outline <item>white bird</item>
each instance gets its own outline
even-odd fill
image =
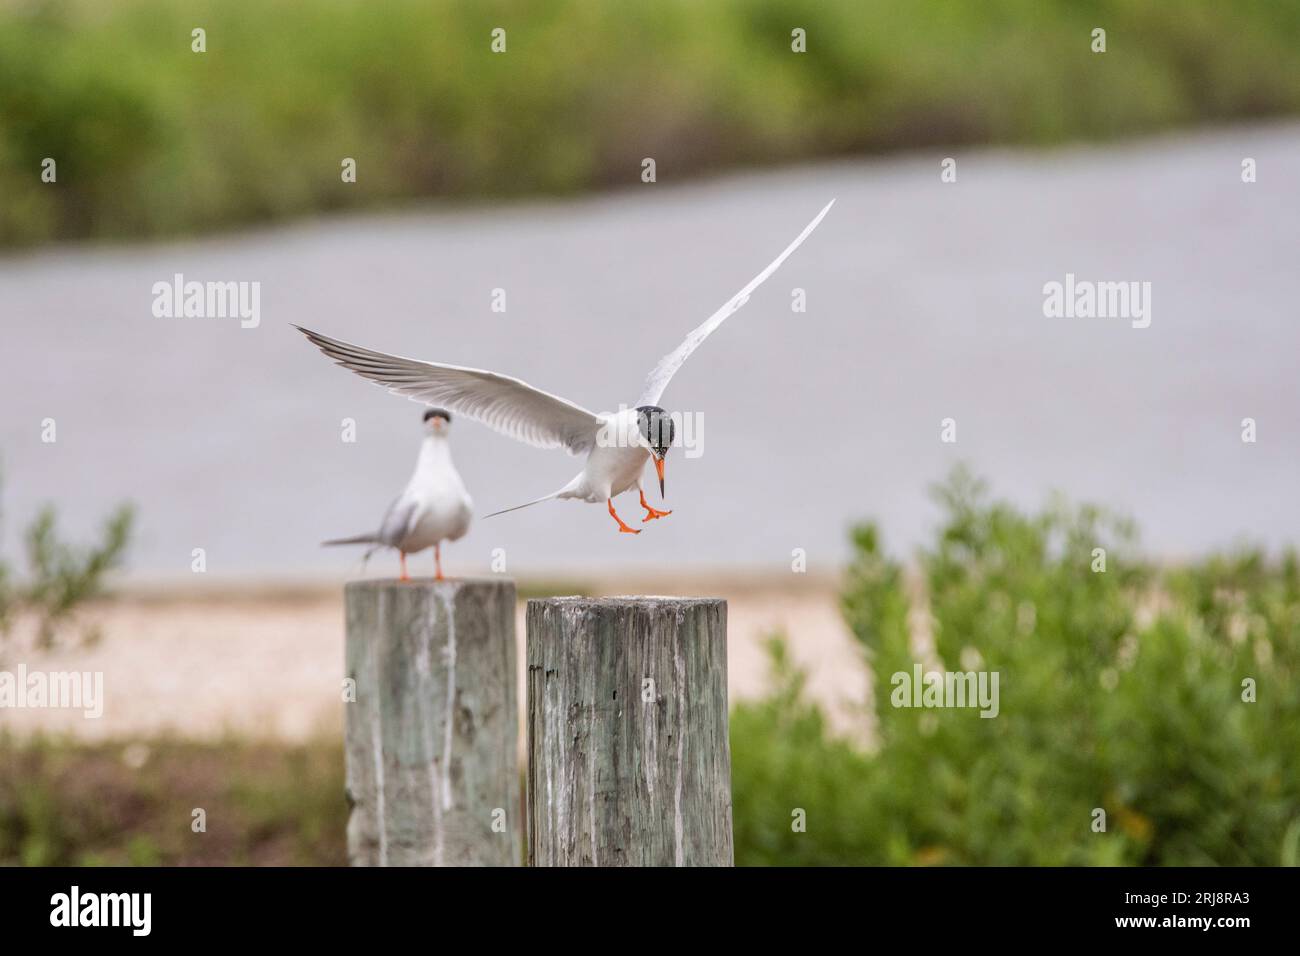
[[[541,448],[564,448],[574,456],[586,455],[585,468],[561,489],[524,504],[492,513],[488,517],[554,499],[576,499],[592,503],[605,502],[621,533],[640,533],[623,522],[614,509],[613,498],[636,487],[646,513],[642,523],[672,513],[653,509],[646,501],[640,479],[646,460],[654,460],[662,497],[664,493],[664,460],[675,433],[670,415],[658,404],[673,375],[710,334],[747,302],[750,296],[814,230],[834,204],[833,198],[775,260],[690,334],[649,373],[635,407],[615,413],[594,413],[572,402],[536,388],[520,380],[491,371],[405,358],[367,349],[296,326],[308,339],[338,364],[396,393],[418,401],[445,406],[519,441]]]
[[[447,435],[450,427],[451,414],[442,408],[428,408],[423,415],[425,433],[415,470],[405,489],[390,505],[377,532],[323,542],[323,545],[372,544],[367,556],[379,547],[389,547],[399,550],[401,565],[401,580],[409,580],[405,556],[433,546],[435,553],[436,580],[443,580],[439,548],[443,541],[456,541],[468,531],[472,515],[472,501],[453,463]]]

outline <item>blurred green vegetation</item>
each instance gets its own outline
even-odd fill
[[[0,865],[346,865],[346,807],[343,795],[343,757],[341,741],[298,746],[231,740],[208,743],[174,739],[94,744],[39,739],[20,744],[0,734]],[[204,810],[206,832],[193,832],[195,808]]]
[[[0,557],[0,665],[13,621],[19,613],[33,614],[36,621],[36,650],[49,650],[73,622],[78,609],[87,602],[103,595],[108,574],[122,565],[134,525],[134,508],[122,503],[105,521],[100,542],[87,547],[77,548],[61,540],[58,534],[56,512],[52,505],[44,507],[26,531],[28,574],[20,581],[9,563]],[[91,643],[99,637],[93,625],[84,627],[81,634],[82,643]]]
[[[873,670],[877,744],[870,754],[835,737],[822,711],[808,699],[780,640],[772,646],[777,686],[768,699],[735,707],[731,727],[737,862],[756,864],[1207,865],[1296,865],[1300,843],[1300,569],[1294,552],[1274,562],[1249,549],[1169,571],[1152,567],[1136,556],[1133,527],[1095,507],[1058,503],[1032,516],[990,499],[982,483],[960,470],[937,491],[947,516],[933,546],[920,554],[921,587],[928,603],[933,652],[918,649],[908,613],[914,603],[901,564],[885,555],[874,527],[859,527],[844,600],[845,615]],[[894,708],[892,674],[911,671],[918,660],[944,670],[1000,672],[1000,714],[983,720],[975,709]],[[1094,807],[1106,811],[1106,833],[1092,832]],[[791,828],[794,808],[806,811],[806,833]],[[1105,573],[1093,571],[1095,547],[1106,549]],[[1243,701],[1243,680],[1255,681],[1256,702]]]
[[[415,197],[550,194],[639,182],[641,159],[655,157],[661,182],[720,168],[933,144],[1046,143],[1142,133],[1193,122],[1235,120],[1300,111],[1300,1],[1282,0],[648,0],[634,5],[597,0],[323,0],[25,0],[0,6],[0,245],[199,232],[336,208],[384,206]],[[1107,53],[1090,52],[1090,30],[1107,29]],[[791,53],[791,29],[806,29],[808,53]],[[505,55],[488,49],[494,27],[508,31]],[[342,158],[357,160],[357,183],[341,182]],[[44,158],[57,161],[57,183],[39,181]],[[191,30],[206,29],[206,53],[191,53]]]
[[[1033,515],[992,499],[983,484],[960,469],[936,491],[946,516],[913,576],[885,552],[873,526],[858,527],[843,599],[844,612],[874,676],[875,712],[858,715],[876,739],[868,749],[834,732],[780,639],[771,641],[774,682],[766,698],[736,704],[731,721],[736,862],[741,865],[1296,865],[1300,858],[1300,564],[1293,552],[1273,561],[1250,549],[1173,568],[1156,567],[1138,556],[1134,526],[1099,508],[1056,501]],[[342,864],[346,861],[342,747],[336,739],[295,746],[234,739],[213,743],[167,739],[138,743],[18,742],[0,735],[0,864]],[[976,709],[894,708],[891,677],[920,663],[951,670],[999,672],[999,715],[983,720]],[[206,809],[207,833],[190,831],[192,809]],[[1092,832],[1096,807],[1106,811],[1106,832]],[[1254,681],[1256,701],[1243,701],[1244,680]],[[805,813],[805,832],[793,828],[795,810]],[[1105,548],[1105,572],[1098,571],[1096,548]]]

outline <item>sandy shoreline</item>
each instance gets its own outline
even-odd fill
[[[228,734],[292,742],[341,731],[344,627],[341,582],[133,582],[116,597],[88,608],[83,616],[98,627],[103,637],[96,646],[37,653],[20,651],[25,635],[21,625],[8,645],[0,645],[0,669],[13,671],[21,662],[30,670],[103,672],[104,714],[93,720],[77,710],[0,709],[0,728],[21,737],[42,734],[68,735],[85,740],[127,739],[168,734],[211,740]],[[867,678],[858,649],[839,612],[836,579],[789,573],[752,575],[699,573],[690,576],[646,575],[637,581],[647,593],[725,597],[728,602],[729,692],[733,701],[760,695],[769,683],[764,641],[775,632],[787,636],[794,659],[808,671],[809,692],[831,711],[836,726],[846,733],[860,733]],[[518,679],[523,690],[524,599],[544,593],[626,594],[626,575],[620,582],[575,575],[570,581],[521,582],[517,611]]]

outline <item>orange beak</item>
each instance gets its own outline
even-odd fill
[[[653,458],[661,490],[661,499],[665,497],[664,490],[664,459],[656,456],[652,456]]]

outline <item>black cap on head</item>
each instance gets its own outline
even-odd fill
[[[660,458],[664,457],[675,436],[674,424],[668,413],[658,406],[639,406],[637,409],[639,430]]]
[[[449,425],[451,421],[451,416],[449,412],[444,409],[436,407],[430,407],[424,412],[423,421],[427,422],[431,417],[442,417]]]

